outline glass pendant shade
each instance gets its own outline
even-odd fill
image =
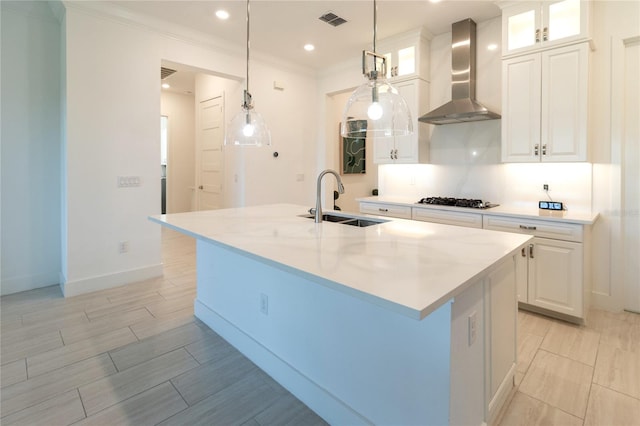
[[[243,107],[233,118],[227,127],[227,131],[225,137],[225,145],[242,146],[255,146],[257,147],[265,145],[267,146],[271,145],[271,141],[270,132],[263,118],[259,113],[252,109],[246,109]]]
[[[357,138],[363,135],[378,137],[384,137],[405,136],[413,133],[413,124],[409,108],[405,100],[392,85],[384,79],[371,79],[356,89],[346,103],[341,123],[341,136]]]
[[[373,51],[363,51],[362,60],[362,73],[366,76],[368,81],[356,89],[348,100],[344,110],[341,122],[341,133],[342,137],[360,138],[364,136],[383,137],[395,137],[413,134],[413,125],[410,110],[404,98],[399,94],[398,90],[389,84],[386,79],[387,60],[385,56],[376,53],[377,19],[377,1],[373,0]]]

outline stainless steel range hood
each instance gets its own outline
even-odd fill
[[[419,118],[418,121],[437,125],[496,119],[500,119],[500,115],[491,111],[475,100],[476,92],[476,23],[471,19],[466,19],[452,24],[452,100]]]

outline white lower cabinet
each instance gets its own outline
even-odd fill
[[[585,290],[588,286],[588,277],[586,273],[585,246],[588,242],[582,225],[560,223],[548,221],[484,216],[484,229],[530,234],[534,236],[532,243],[520,252],[516,259],[516,271],[517,293],[519,302],[532,306],[578,318],[584,319],[586,312]]]
[[[414,207],[412,209],[412,219],[421,221],[446,224],[460,226],[475,228],[482,228],[482,215],[477,213],[472,213],[433,209]]]
[[[528,273],[528,294],[526,302],[532,305],[577,317],[583,317],[582,306],[582,284],[583,280],[582,267],[583,248],[581,243],[570,242],[543,238],[535,238],[529,250]]]
[[[411,219],[412,214],[410,206],[381,203],[365,202],[360,202],[360,212],[373,215],[385,216],[401,218],[407,219]]]
[[[462,212],[419,206],[366,202],[360,202],[360,211],[363,213],[475,228],[527,234],[535,237],[530,245],[522,249],[515,258],[516,289],[517,299],[523,309],[535,310],[548,315],[561,314],[561,318],[575,322],[585,320],[589,303],[588,297],[590,290],[590,275],[588,271],[590,251],[590,227],[579,224],[540,219],[521,219],[516,216],[497,216],[473,212]]]

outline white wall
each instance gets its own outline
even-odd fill
[[[13,2],[1,1],[1,13],[1,121],[1,219],[0,294],[7,294],[59,283],[60,267],[60,176],[61,172],[60,113],[60,26],[46,2]]]
[[[592,33],[596,50],[591,54],[590,73],[590,124],[589,129],[593,166],[593,210],[600,212],[600,218],[593,228],[594,251],[592,258],[594,263],[592,304],[611,310],[620,310],[624,307],[623,268],[623,251],[624,241],[631,236],[625,235],[622,222],[624,186],[633,191],[640,191],[640,181],[622,181],[622,168],[624,152],[622,129],[624,112],[624,93],[616,93],[615,87],[623,80],[624,63],[616,59],[625,38],[640,36],[640,3],[623,1],[597,1],[593,3],[592,18],[593,22]],[[640,286],[640,277],[636,277],[636,283]],[[640,102],[636,96],[635,102]]]
[[[195,96],[173,92],[163,91],[161,97],[161,114],[168,117],[167,188],[167,213],[190,212],[195,183]]]
[[[232,55],[218,48],[214,49],[202,40],[190,41],[114,18],[105,17],[92,9],[104,6],[90,2],[66,3],[66,95],[67,101],[66,182],[66,236],[68,243],[65,253],[64,288],[66,296],[126,283],[161,274],[160,255],[160,228],[147,220],[147,216],[157,213],[161,187],[158,178],[159,153],[160,80],[159,69],[163,59],[230,76],[243,76],[245,68],[244,51]],[[274,143],[273,148],[247,153],[244,174],[247,184],[247,199],[254,204],[282,201],[296,201],[306,195],[294,181],[297,170],[307,175],[308,154],[315,152],[315,113],[313,105],[305,106],[304,97],[313,98],[315,81],[312,75],[275,67],[266,62],[252,61],[254,99],[271,127]],[[133,188],[116,188],[116,178],[120,175],[141,176],[142,186]],[[130,251],[124,254],[117,253],[120,241],[129,241]],[[281,92],[273,92],[273,80],[283,81],[287,87]],[[271,150],[281,151],[279,159],[271,158]]]
[[[310,100],[314,99],[315,89],[315,78],[264,64],[259,69],[251,59],[251,88],[255,110],[262,115],[271,133],[272,145],[259,148],[224,146],[224,192],[225,208],[274,203],[310,204],[314,198],[311,185],[315,162],[316,142],[315,137],[317,124],[316,107]],[[229,122],[240,109],[243,98],[244,82],[199,73],[196,78],[196,101],[201,102],[224,92],[225,100],[225,122]],[[274,81],[278,81],[285,89],[274,89]]]

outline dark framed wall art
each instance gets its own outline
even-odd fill
[[[341,174],[362,174],[366,173],[366,132],[362,131],[362,137],[342,137],[339,133],[340,149],[340,162],[341,166],[340,171]],[[353,126],[351,125],[362,126],[361,128],[366,128],[366,120],[361,120],[359,121],[348,121],[346,125]]]

